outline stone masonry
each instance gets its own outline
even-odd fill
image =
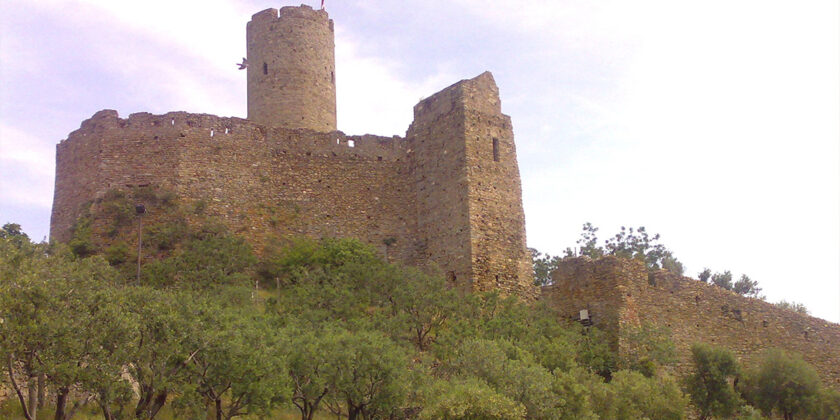
[[[490,72],[455,84],[415,105],[415,117],[405,137],[349,136],[336,130],[333,24],[324,11],[304,6],[268,9],[254,15],[248,25],[248,119],[173,112],[162,115],[135,113],[124,119],[111,110],[97,112],[57,146],[55,191],[50,236],[59,241],[69,241],[73,224],[82,213],[85,204],[113,189],[153,186],[173,191],[184,201],[206,203],[207,212],[260,246],[267,236],[356,237],[376,247],[391,260],[417,266],[436,266],[454,285],[466,291],[496,290],[529,298],[536,297],[526,240],[519,174],[510,118],[502,113],[498,89]]]
[[[247,25],[247,81],[248,119],[261,125],[289,128],[308,128],[316,131],[327,132],[336,130],[336,108],[334,34],[333,22],[324,11],[303,7],[284,7],[279,10],[267,9],[254,15]]]
[[[677,374],[684,375],[691,370],[690,349],[692,344],[701,342],[730,349],[742,363],[748,366],[768,348],[775,347],[798,353],[819,372],[824,385],[840,390],[840,325],[780,308],[761,300],[738,295],[733,292],[686,277],[682,277],[663,270],[649,275],[644,265],[637,261],[608,257],[593,261],[585,257],[564,260],[552,275],[553,284],[542,288],[541,299],[567,319],[580,319],[580,310],[587,309],[593,324],[606,330],[617,340],[621,329],[648,323],[669,328],[678,353]],[[612,343],[621,351],[620,339]]]

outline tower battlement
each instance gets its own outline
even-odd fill
[[[436,93],[430,97],[422,100],[414,106],[414,120],[420,118],[444,114],[452,111],[457,105],[466,109],[491,115],[502,115],[498,88],[491,73],[487,71],[474,78],[462,80]]]
[[[265,10],[254,15],[247,26],[248,68],[248,119],[225,118],[212,115],[172,112],[160,115],[139,112],[122,119],[114,110],[99,111],[57,145],[55,194],[50,235],[59,241],[69,241],[72,227],[85,205],[113,189],[158,185],[177,194],[182,200],[206,203],[206,214],[214,216],[259,247],[268,236],[355,237],[376,247],[389,259],[414,266],[436,266],[455,285],[465,290],[495,290],[532,299],[536,294],[526,245],[520,183],[510,118],[502,114],[498,89],[490,72],[461,81],[415,105],[415,119],[404,137],[352,136],[336,130],[333,25],[325,11],[304,6]]]

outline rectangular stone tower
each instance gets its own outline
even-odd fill
[[[532,278],[531,260],[526,247],[524,215],[521,199],[521,186],[510,117],[502,114],[499,93],[492,74],[486,72],[472,79],[461,81],[418,103],[414,109],[415,117],[407,135],[414,148],[414,170],[417,183],[417,217],[419,253],[438,265],[450,280],[464,290],[473,291],[499,290],[504,294],[515,294],[527,297],[535,294]]]

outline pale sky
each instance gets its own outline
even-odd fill
[[[840,2],[835,0],[745,1],[696,1],[428,0],[421,2],[326,0],[326,9],[335,21],[339,128],[348,134],[405,135],[416,102],[457,81],[491,70],[501,90],[503,111],[513,119],[522,184],[529,246],[554,255],[574,244],[585,221],[600,227],[604,238],[622,226],[643,226],[658,233],[694,277],[704,267],[757,279],[771,302],[786,299],[806,304],[814,316],[840,322]],[[55,145],[99,109],[116,109],[119,113],[183,111],[245,117],[245,73],[234,66],[245,54],[245,25],[251,15],[266,8],[301,4],[287,1],[226,1],[2,0],[0,12],[0,223],[17,222],[37,241],[48,235],[54,176]],[[319,0],[305,2],[318,8]]]

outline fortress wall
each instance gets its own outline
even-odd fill
[[[120,119],[116,111],[106,110],[96,113],[57,146],[56,184],[51,225],[51,237],[64,242],[69,239],[72,225],[82,213],[84,204],[100,196],[109,189],[155,184],[170,187],[176,184],[175,171],[179,157],[180,143],[186,139],[179,136],[190,129],[184,113],[171,113],[164,116],[153,116],[149,114],[134,114],[127,119]]]
[[[372,244],[386,254],[385,238],[396,240],[386,251],[391,260],[416,263],[414,191],[406,142],[400,137],[347,136],[340,132],[319,133],[308,130],[268,129],[243,119],[177,112],[159,115],[145,113],[133,114],[127,119],[119,119],[115,111],[101,111],[59,145],[57,156],[56,197],[54,204],[52,230],[54,238],[69,240],[69,228],[79,215],[82,205],[111,189],[142,185],[154,185],[175,191],[184,201],[205,202],[207,213],[217,216],[236,232],[247,232],[258,250],[268,236],[305,235],[317,238],[322,236],[355,237]]]
[[[724,289],[689,278],[662,271],[655,274],[652,285],[646,280],[637,279],[630,283],[623,322],[628,323],[650,322],[670,327],[680,360],[678,370],[685,372],[690,369],[690,346],[697,341],[727,348],[734,352],[743,364],[748,366],[755,362],[765,349],[776,347],[801,354],[806,361],[817,369],[824,384],[840,391],[840,325],[821,319],[795,313],[758,299],[746,298]]]
[[[418,235],[418,254],[439,267],[450,283],[463,291],[473,291],[473,277],[469,229],[468,182],[466,166],[465,121],[460,83],[451,86],[420,102],[414,108],[414,120],[408,131],[407,137],[413,148],[413,167],[417,204],[416,215]]]
[[[69,241],[71,227],[80,214],[82,205],[93,197],[101,183],[99,176],[100,162],[100,145],[106,125],[97,125],[96,122],[110,118],[109,111],[100,111],[90,119],[83,122],[80,129],[73,132],[56,146],[56,171],[50,234],[52,238],[64,242]]]
[[[504,294],[513,294],[534,299],[538,291],[533,284],[532,262],[526,246],[524,212],[521,199],[521,187],[512,127],[510,117],[502,114],[498,89],[490,72],[486,72],[462,85],[466,110],[465,114],[466,162],[467,170],[473,271],[477,282],[474,287],[477,291],[499,290]]]
[[[564,259],[556,270],[551,273],[553,284],[541,288],[540,300],[544,301],[547,305],[558,312],[561,317],[574,320],[580,320],[580,310],[586,309],[593,324],[607,331],[613,341],[613,346],[617,345],[618,327],[626,297],[628,280],[635,278],[646,278],[646,271],[644,267],[636,264],[627,264],[616,257],[608,257],[593,261],[587,257]]]
[[[621,328],[649,323],[669,328],[678,353],[677,374],[684,375],[691,371],[690,348],[693,343],[701,342],[730,349],[744,365],[751,366],[767,348],[776,347],[801,354],[806,361],[817,369],[825,385],[840,390],[840,325],[816,318],[795,313],[757,299],[747,298],[715,286],[662,271],[656,272],[649,280],[645,267],[640,262],[608,257],[593,261],[585,257],[564,260],[552,275],[555,284],[542,288],[542,299],[562,316],[577,319],[579,310],[588,308],[594,324],[614,334]]]
[[[248,119],[260,124],[288,128],[306,128],[327,133],[336,129],[336,99],[335,82],[334,27],[326,12],[303,5],[299,7],[284,7],[280,9],[267,9],[255,14],[247,25],[247,95]]]
[[[414,207],[410,177],[402,139],[370,136],[346,136],[340,132],[320,133],[307,130],[263,129],[258,127],[248,133],[249,141],[203,142],[185,151],[179,175],[182,180],[181,191],[183,196],[206,200],[209,213],[221,218],[237,232],[247,232],[253,243],[260,244],[267,235],[303,235],[315,238],[326,237],[355,237],[373,245],[386,255],[385,239],[392,238],[397,241],[387,249],[388,258],[398,261],[414,262]]]

